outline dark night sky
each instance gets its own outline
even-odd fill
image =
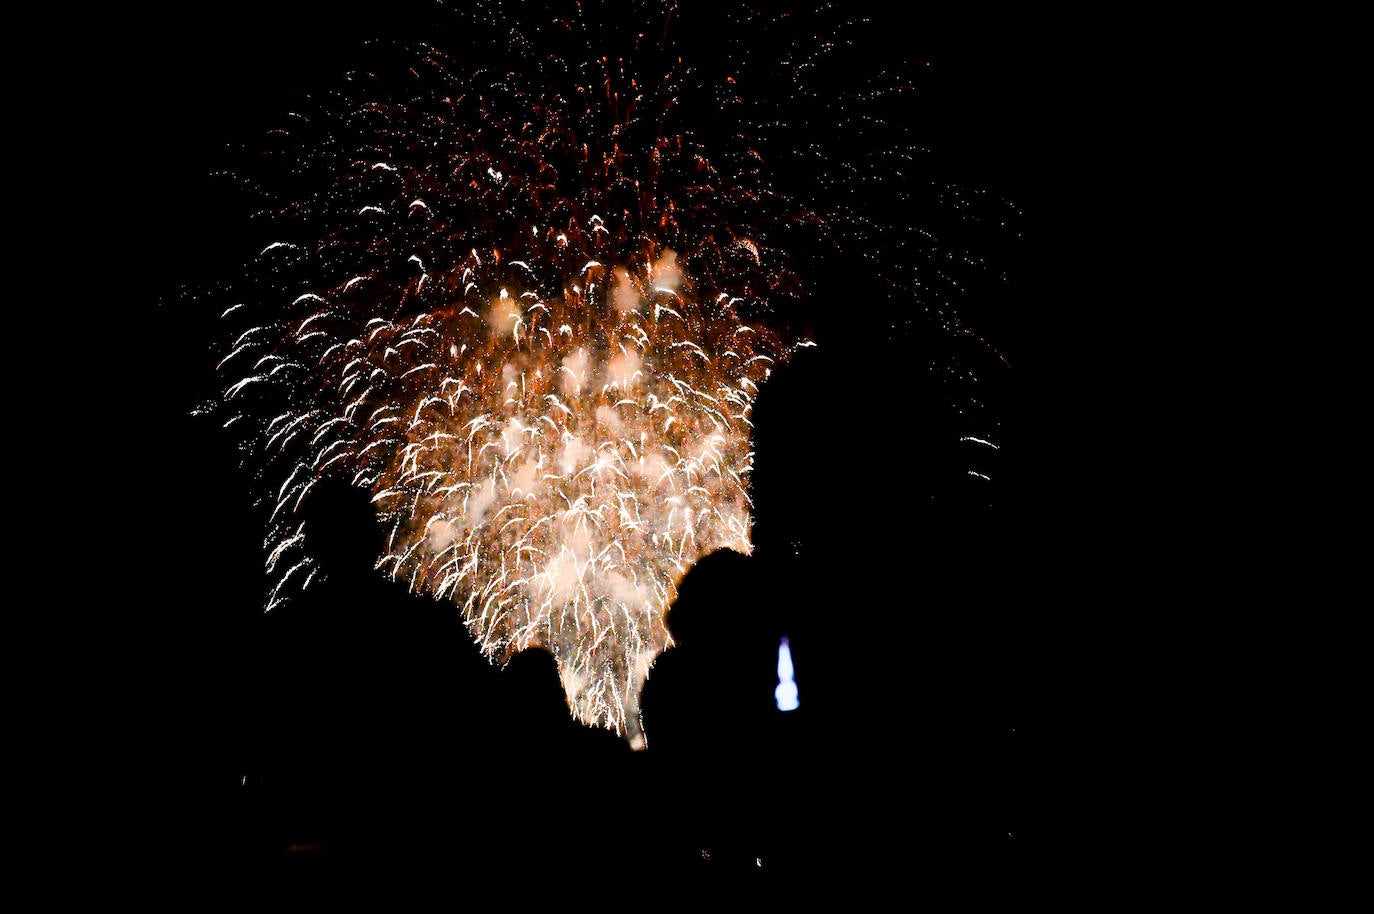
[[[776,543],[805,541],[802,560],[782,554],[723,570],[700,586],[703,639],[711,639],[713,613],[734,602],[751,618],[696,662],[730,667],[710,682],[749,682],[785,630],[796,647],[803,710],[784,726],[763,714],[710,762],[733,799],[727,833],[742,837],[702,870],[686,799],[711,788],[690,782],[704,763],[643,754],[631,758],[595,735],[563,728],[547,691],[549,670],[537,661],[487,677],[453,616],[367,579],[284,620],[262,618],[261,527],[226,437],[190,415],[214,361],[202,320],[179,310],[177,294],[190,284],[232,274],[246,255],[241,204],[208,174],[285,112],[295,94],[345,70],[368,37],[415,38],[423,3],[253,2],[160,15],[137,11],[110,24],[119,37],[98,65],[88,126],[109,151],[97,180],[113,192],[104,253],[131,276],[109,300],[129,341],[117,370],[125,380],[111,421],[130,485],[120,493],[123,589],[141,602],[118,692],[91,743],[127,764],[113,830],[130,829],[150,885],[171,867],[221,880],[226,872],[338,883],[347,863],[401,860],[425,875],[467,868],[520,869],[501,848],[521,848],[521,867],[563,866],[562,842],[582,827],[600,855],[635,861],[639,870],[705,878],[763,852],[794,880],[860,875],[879,882],[921,876],[946,886],[962,880],[1006,896],[1041,828],[1046,802],[1036,787],[1047,739],[1037,726],[1058,687],[1065,631],[1078,608],[1058,584],[1075,554],[1063,497],[1066,409],[1050,400],[1067,348],[1065,301],[1074,296],[1064,186],[1080,155],[1052,77],[1063,61],[1055,24],[1029,19],[992,24],[930,15],[894,28],[892,44],[932,63],[912,114],[943,178],[1012,199],[1021,211],[1021,240],[993,239],[988,252],[1011,281],[986,284],[964,312],[1014,366],[989,380],[1005,426],[992,498],[967,498],[935,397],[916,391],[924,451],[905,469],[926,479],[921,496],[872,489],[866,478],[828,479],[827,509],[801,511],[795,493],[816,484],[812,463],[789,458],[817,445],[798,430],[815,409],[847,411],[826,378],[860,369],[909,387],[901,345],[865,351],[842,343],[780,373],[757,405],[759,526]],[[907,520],[881,547],[854,549],[870,530],[888,528],[895,498]],[[781,757],[790,773],[771,783],[758,772]],[[855,418],[882,423],[893,407],[877,403]],[[877,837],[894,819],[901,822],[895,847]],[[357,519],[345,497],[337,523]],[[462,836],[487,836],[479,853]],[[628,842],[620,823],[646,835]]]

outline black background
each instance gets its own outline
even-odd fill
[[[686,884],[747,878],[761,885],[889,884],[1015,897],[1055,810],[1045,772],[1058,751],[1042,722],[1053,708],[1084,601],[1063,579],[1084,574],[1066,484],[1085,446],[1065,433],[1075,409],[1057,382],[1079,341],[1067,309],[1082,292],[1069,232],[1071,185],[1090,168],[1081,111],[1054,79],[1066,53],[1056,22],[905,14],[885,49],[930,62],[912,117],[943,178],[1013,200],[1022,213],[1014,234],[989,237],[987,253],[1006,281],[977,286],[963,313],[1011,364],[986,379],[1003,426],[989,491],[972,491],[939,393],[915,380],[908,340],[867,346],[839,336],[775,376],[758,402],[757,555],[707,563],[690,577],[673,621],[702,633],[662,661],[657,695],[646,697],[650,750],[631,755],[614,738],[567,723],[549,658],[524,656],[499,673],[483,665],[452,611],[362,576],[335,584],[281,619],[262,616],[262,527],[228,438],[189,412],[212,391],[209,322],[181,305],[188,286],[234,272],[246,256],[243,203],[209,175],[232,158],[225,150],[275,125],[296,94],[348,69],[365,39],[423,37],[424,4],[255,3],[114,16],[67,129],[91,140],[71,164],[71,180],[94,188],[98,257],[124,272],[96,295],[113,330],[108,351],[111,486],[104,493],[119,520],[107,534],[117,577],[107,581],[119,647],[72,777],[98,783],[102,840],[126,877],[150,889],[185,884],[212,895],[271,880],[323,891],[382,874],[462,888],[485,881],[535,888],[586,879],[591,890],[636,897],[653,874]],[[811,421],[819,410],[880,430],[900,416],[917,418],[916,448],[873,435],[913,485],[815,468],[831,451]],[[771,709],[772,668],[779,634],[792,637],[803,708],[786,718]],[[859,372],[902,394],[904,403],[854,403],[832,379]],[[320,510],[326,524],[367,532],[366,508],[344,492]]]

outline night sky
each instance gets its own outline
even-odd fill
[[[940,179],[1014,203],[1019,213],[1008,230],[948,224],[955,243],[985,255],[991,267],[970,280],[961,315],[1007,358],[979,380],[1003,425],[988,484],[975,488],[940,389],[912,377],[930,343],[899,328],[880,337],[820,319],[820,346],[774,374],[756,404],[755,557],[714,556],[690,574],[669,623],[684,646],[664,655],[645,701],[649,751],[631,754],[615,736],[571,723],[548,655],[521,655],[503,672],[482,661],[452,608],[363,573],[373,533],[365,495],[328,489],[313,509],[339,573],[280,615],[263,616],[262,523],[230,438],[191,410],[215,394],[213,320],[189,293],[236,272],[255,251],[244,199],[212,175],[279,120],[301,91],[324,84],[356,62],[366,39],[425,37],[426,5],[254,1],[157,17],[131,13],[100,77],[91,128],[110,138],[108,253],[128,274],[107,297],[127,338],[111,425],[126,483],[119,487],[121,594],[137,603],[112,696],[102,700],[91,747],[118,760],[109,838],[130,858],[124,875],[153,889],[185,880],[209,898],[269,881],[328,894],[370,877],[444,886],[458,901],[472,880],[543,890],[574,882],[618,905],[649,897],[659,877],[685,884],[900,886],[905,891],[1016,898],[1053,803],[1040,781],[1048,744],[1041,727],[1065,651],[1054,581],[1069,565],[1055,508],[1066,446],[1047,399],[1064,279],[1062,180],[1074,165],[1048,85],[1054,46],[1045,22],[964,22],[929,14],[895,25],[882,52],[930,61],[910,114]],[[827,469],[835,449],[807,420],[821,410],[843,414],[867,428],[887,470],[919,482],[895,486],[880,473]],[[792,643],[802,708],[782,716],[771,701],[779,636]],[[907,430],[891,431],[897,403],[847,397],[835,377],[859,376],[902,394]]]

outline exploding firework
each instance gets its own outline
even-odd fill
[[[225,423],[242,434],[267,486],[269,611],[312,583],[319,572],[298,510],[319,481],[335,477],[370,492],[387,537],[377,569],[414,590],[452,601],[483,650],[497,662],[534,645],[553,653],[575,717],[643,743],[637,699],[654,658],[670,643],[663,619],[682,577],[696,560],[719,547],[750,552],[751,408],[771,370],[808,342],[785,313],[805,290],[803,262],[816,245],[859,235],[866,218],[832,188],[874,182],[882,171],[812,148],[779,149],[790,111],[828,117],[805,75],[844,42],[822,37],[787,42],[775,66],[738,60],[749,44],[738,35],[704,51],[722,58],[709,72],[695,70],[675,37],[672,7],[559,5],[525,32],[486,5],[461,18],[462,32],[483,53],[458,57],[429,44],[410,48],[396,78],[362,74],[276,131],[263,168],[290,189],[267,215],[277,237],[262,250],[223,316],[233,329],[223,360]],[[751,94],[743,73],[787,74],[791,89],[783,102]],[[806,191],[783,189],[761,152],[789,158]],[[774,21],[743,10],[725,23],[763,27]],[[845,118],[866,117],[863,95],[844,98]]]

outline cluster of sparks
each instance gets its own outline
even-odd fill
[[[632,728],[638,691],[654,657],[668,642],[662,619],[682,575],[697,558],[720,547],[749,551],[749,409],[777,351],[765,334],[732,317],[724,302],[700,302],[668,251],[654,261],[613,270],[590,259],[563,293],[550,297],[531,276],[533,289],[483,291],[500,254],[492,250],[489,271],[476,250],[449,276],[463,287],[445,293],[448,304],[400,319],[364,316],[337,304],[346,288],[310,294],[311,313],[286,325],[246,331],[230,358],[252,359],[252,373],[228,387],[228,399],[287,374],[308,374],[321,392],[307,409],[287,409],[266,424],[267,445],[283,455],[297,442],[306,448],[275,495],[273,567],[305,533],[287,521],[318,479],[341,471],[370,491],[389,532],[380,567],[410,587],[456,601],[485,651],[502,657],[537,644],[553,651],[575,712],[585,721]],[[282,572],[271,597],[280,600],[294,574],[310,575],[308,557]],[[432,276],[422,272],[413,284],[417,292]],[[254,342],[271,340],[265,355]]]
[[[751,408],[770,370],[807,342],[754,319],[799,287],[787,250],[769,241],[771,224],[825,224],[822,215],[768,186],[748,137],[735,132],[713,146],[678,125],[674,109],[695,78],[663,43],[671,8],[639,40],[655,50],[629,60],[604,56],[578,60],[542,52],[528,35],[510,33],[508,68],[474,67],[425,45],[416,50],[400,89],[343,92],[277,134],[289,172],[316,190],[270,214],[283,233],[256,258],[254,298],[225,309],[232,340],[220,366],[226,378],[222,408],[261,458],[268,494],[269,611],[291,598],[320,574],[299,509],[321,479],[341,479],[370,493],[386,536],[377,569],[414,590],[452,601],[483,650],[498,663],[534,645],[553,653],[574,716],[643,744],[637,700],[654,658],[671,643],[663,620],[684,574],[697,559],[719,548],[750,552]],[[556,17],[551,24],[566,33],[586,26]]]

